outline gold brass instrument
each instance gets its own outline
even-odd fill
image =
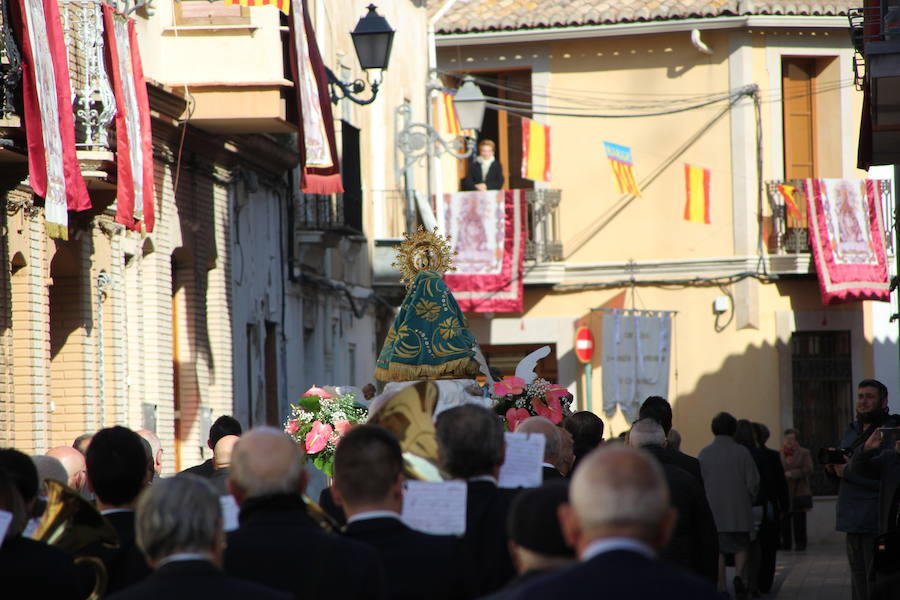
[[[317,503],[303,493],[302,499],[308,514],[322,529],[331,533],[340,533],[342,528],[340,524]]]
[[[438,467],[438,448],[433,417],[438,401],[438,388],[433,382],[425,381],[405,388],[388,399],[384,403],[369,419],[369,423],[383,427],[396,435],[403,451],[406,476],[412,479],[428,481],[440,481],[444,479]]]
[[[116,531],[94,506],[73,489],[59,482],[50,479],[46,480],[48,496],[46,508],[32,538],[60,548],[74,554],[96,542],[112,547],[118,546],[118,537]],[[94,569],[96,578],[94,587],[88,600],[97,600],[104,592],[108,582],[108,574],[104,565],[99,558],[92,556],[75,557],[74,564],[86,564]]]

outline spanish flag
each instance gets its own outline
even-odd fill
[[[275,6],[285,14],[289,14],[290,10],[290,0],[226,0],[226,4],[233,5],[238,5],[250,7],[269,5]]]
[[[710,170],[701,167],[685,164],[686,201],[684,215],[686,221],[705,224],[710,224]]]
[[[522,118],[522,157],[521,176],[532,181],[542,181],[547,182],[551,181],[550,164],[550,127],[526,118]]]
[[[434,126],[435,130],[442,135],[448,135],[454,137],[460,136],[462,132],[460,126],[458,118],[453,102],[453,95],[443,91],[439,91],[432,97],[432,103]]]

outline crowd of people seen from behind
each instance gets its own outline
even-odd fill
[[[785,430],[781,450],[770,449],[768,427],[721,412],[711,420],[712,441],[693,457],[682,452],[669,401],[655,396],[646,399],[626,436],[604,441],[604,422],[590,411],[575,412],[558,425],[539,415],[523,420],[516,430],[545,437],[541,487],[508,489],[497,486],[505,455],[504,426],[492,410],[468,403],[441,412],[433,423],[440,467],[446,478],[466,482],[465,532],[458,536],[429,534],[410,527],[401,517],[407,480],[405,455],[395,434],[376,425],[358,425],[343,436],[336,450],[332,483],[314,504],[306,495],[309,473],[302,448],[281,430],[261,426],[245,432],[235,418],[222,415],[209,430],[210,459],[178,474],[164,474],[166,448],[152,431],[109,427],[33,457],[11,448],[0,449],[0,512],[10,516],[0,547],[0,587],[12,597],[86,599],[103,573],[101,596],[114,599],[189,598],[472,599],[596,598],[648,598],[664,593],[671,600],[760,597],[773,591],[777,550],[805,551],[807,543],[806,517],[812,506],[813,457],[796,429]],[[900,444],[887,408],[887,390],[878,381],[860,382],[855,418],[843,440],[815,457],[840,484],[836,529],[845,532],[855,600],[893,598],[900,587],[897,558],[900,479]],[[226,528],[228,501],[237,506],[236,524]]]

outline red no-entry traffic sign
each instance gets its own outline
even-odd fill
[[[583,363],[590,363],[592,360],[594,349],[594,339],[588,327],[581,327],[576,331],[575,340],[575,352],[578,359]]]

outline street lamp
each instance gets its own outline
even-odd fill
[[[370,104],[375,100],[382,77],[382,73],[388,66],[395,31],[390,26],[385,18],[377,13],[375,4],[370,4],[366,15],[359,20],[354,30],[350,33],[361,68],[366,71],[366,80],[370,85],[372,93],[368,99],[361,99],[356,96],[365,90],[365,83],[360,78],[349,83],[341,80],[326,66],[332,103],[336,105],[341,99],[346,98],[360,105]]]
[[[402,165],[398,168],[397,179],[402,179],[406,194],[406,229],[409,233],[415,230],[415,220],[416,204],[411,175],[411,170],[415,163],[426,158],[436,158],[446,153],[458,159],[465,159],[471,156],[475,149],[475,138],[467,135],[463,138],[465,143],[465,150],[461,152],[455,149],[459,142],[459,138],[445,139],[430,124],[412,122],[412,108],[408,101],[396,108],[398,131],[395,132],[396,148],[403,154]],[[470,76],[466,75],[453,100],[460,126],[463,131],[481,129],[487,102],[486,98]],[[440,85],[434,81],[428,85],[428,96],[433,89],[440,89]]]

